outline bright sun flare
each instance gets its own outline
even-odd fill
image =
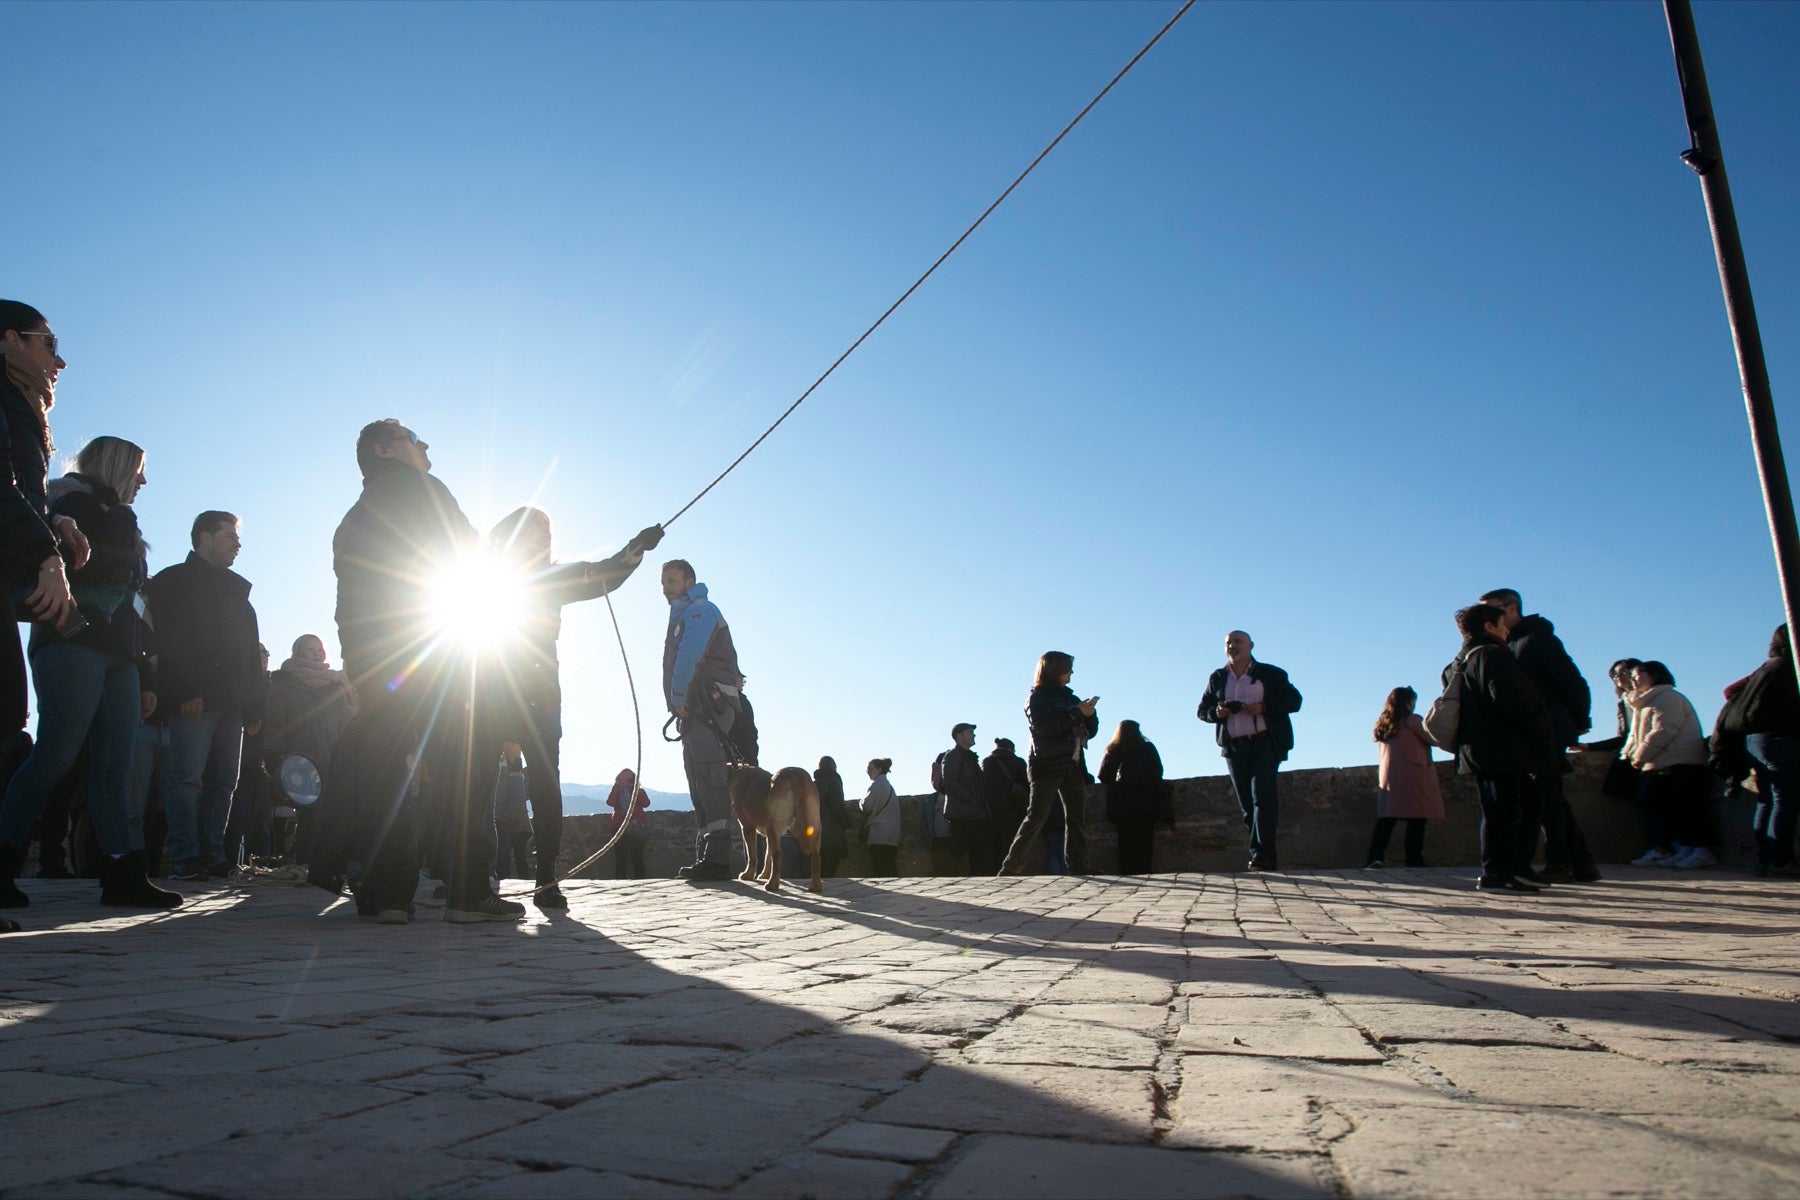
[[[435,636],[456,644],[476,649],[493,649],[519,635],[525,614],[525,585],[517,567],[498,554],[486,549],[461,557],[441,574],[432,587],[431,622]]]

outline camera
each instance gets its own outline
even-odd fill
[[[1243,702],[1234,700],[1229,700],[1224,702],[1224,706],[1228,712],[1235,714],[1241,712],[1245,706]]]

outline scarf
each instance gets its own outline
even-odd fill
[[[38,427],[39,439],[47,456],[54,453],[47,417],[48,412],[54,403],[53,384],[50,373],[20,354],[8,343],[0,340],[0,358],[4,359],[6,377],[25,397],[32,406]]]
[[[285,661],[280,668],[308,690],[319,690],[334,686],[340,688],[352,712],[358,707],[358,699],[346,673],[296,656]]]

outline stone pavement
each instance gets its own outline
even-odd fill
[[[430,906],[407,928],[368,924],[318,891],[252,882],[198,889],[175,915],[121,916],[96,906],[93,883],[27,881],[26,932],[0,938],[0,1195],[7,1197],[750,1197],[1800,1195],[1800,881],[1615,868],[1606,883],[1501,899],[1472,892],[1464,870],[830,882],[827,896],[768,896],[745,885],[577,882],[568,915],[534,914],[525,926],[446,927]]]

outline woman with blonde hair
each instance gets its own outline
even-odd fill
[[[1366,869],[1380,869],[1396,822],[1405,821],[1405,866],[1417,868],[1428,866],[1423,855],[1425,821],[1445,819],[1440,784],[1422,721],[1415,711],[1418,693],[1410,687],[1397,687],[1390,692],[1373,731],[1379,754],[1377,819],[1366,857]]]
[[[13,778],[0,805],[0,855],[11,864],[48,798],[86,745],[88,813],[101,849],[102,904],[159,909],[179,906],[181,897],[153,886],[147,877],[141,813],[132,814],[130,776],[137,728],[156,703],[144,623],[140,618],[140,592],[147,578],[146,549],[132,505],[145,480],[145,451],[124,439],[103,436],[88,443],[77,456],[76,469],[50,484],[47,493],[52,513],[71,517],[86,537],[90,556],[69,580],[81,622],[34,623],[29,653],[40,713],[37,743]],[[0,881],[0,906],[26,906],[28,898],[8,881]]]

